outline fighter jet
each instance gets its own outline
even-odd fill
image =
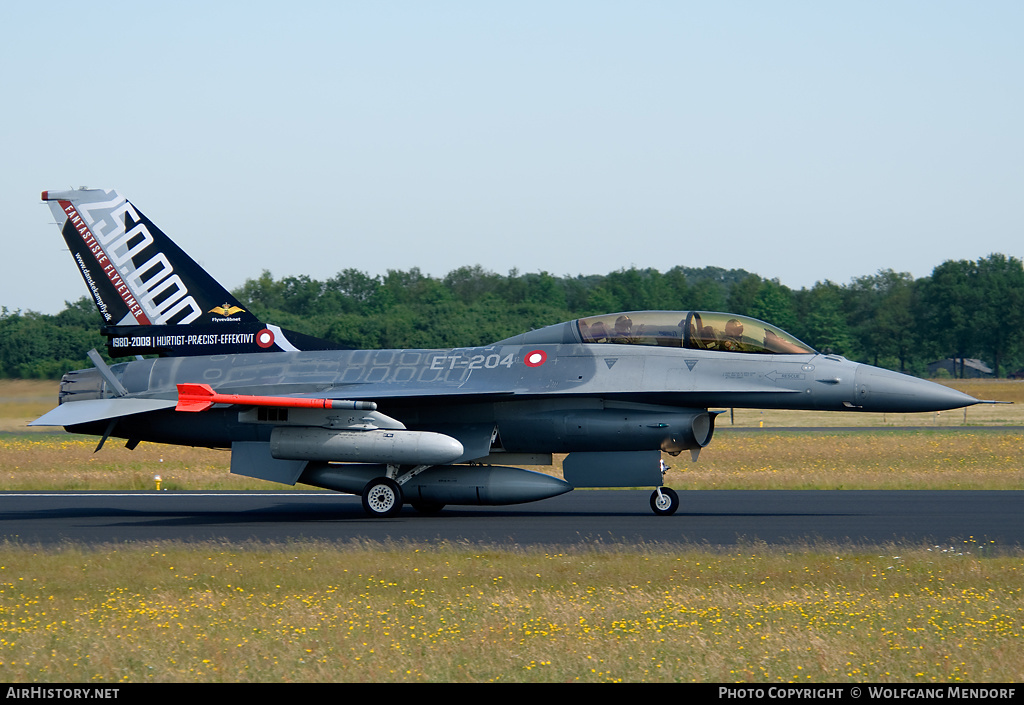
[[[712,440],[717,414],[730,407],[878,412],[929,412],[973,405],[979,400],[944,386],[817,351],[769,323],[738,315],[687,310],[619,312],[559,323],[480,347],[445,349],[353,350],[261,322],[117,191],[82,190],[43,192],[103,321],[110,357],[136,357],[108,366],[96,351],[89,352],[94,368],[67,372],[60,383],[59,406],[32,423],[99,436],[98,451],[110,437],[125,439],[129,449],[143,441],[231,449],[230,473],[291,485],[298,483],[360,496],[367,515],[393,517],[407,504],[429,514],[449,505],[506,505],[546,499],[580,487],[654,487],[649,503],[655,515],[672,515],[680,505],[677,493],[665,486],[662,453],[698,455]],[[553,454],[564,454],[563,479],[516,466],[551,464]]]

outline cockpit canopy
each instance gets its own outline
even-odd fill
[[[713,350],[729,352],[779,354],[814,354],[816,351],[779,328],[750,317],[724,313],[688,311],[642,311],[594,316],[579,319],[574,322],[583,343],[597,343],[626,344]]]

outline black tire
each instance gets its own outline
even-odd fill
[[[650,499],[650,503],[652,510],[656,515],[665,516],[669,516],[675,513],[679,506],[679,499],[677,493],[669,487],[661,487],[661,498],[658,491],[653,492]]]
[[[401,511],[403,500],[401,488],[395,480],[385,477],[380,477],[372,480],[365,485],[362,494],[362,504],[365,512],[372,517],[391,517],[396,515]]]

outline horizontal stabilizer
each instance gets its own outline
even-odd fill
[[[85,423],[111,419],[170,408],[176,405],[175,400],[153,399],[131,399],[123,398],[93,399],[64,403],[34,421],[30,422],[28,426],[70,426]]]
[[[312,398],[226,394],[217,393],[207,384],[184,383],[178,385],[179,398],[175,411],[200,412],[210,408],[215,403],[284,408],[343,409],[368,410],[373,411],[378,407],[374,402]]]

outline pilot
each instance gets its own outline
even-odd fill
[[[612,342],[626,344],[632,342],[632,321],[627,315],[621,315],[616,319],[615,326],[615,330]]]
[[[719,346],[721,350],[734,351],[747,351],[751,349],[742,342],[744,328],[741,322],[734,318],[726,322],[724,334]]]
[[[602,321],[598,321],[591,325],[589,331],[589,342],[597,343],[608,342],[608,335],[606,327]]]

